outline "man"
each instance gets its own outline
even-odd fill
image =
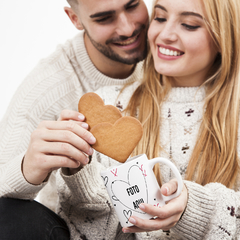
[[[0,183],[0,233],[1,239],[69,239],[69,229],[72,238],[83,239],[87,236],[91,239],[100,239],[96,232],[97,226],[90,228],[92,219],[87,216],[82,224],[81,232],[74,227],[78,219],[71,219],[71,209],[64,209],[65,205],[58,207],[58,214],[67,219],[68,225],[56,214],[48,208],[56,210],[58,198],[66,192],[68,184],[72,184],[71,176],[84,175],[84,170],[89,161],[88,157],[93,151],[90,146],[96,141],[92,134],[87,130],[88,126],[84,123],[84,116],[77,112],[77,104],[79,99],[84,93],[95,91],[106,85],[117,85],[121,87],[126,84],[141,79],[142,73],[142,63],[137,63],[145,58],[147,50],[146,40],[148,23],[148,13],[143,0],[69,0],[70,8],[65,6],[65,11],[76,28],[82,31],[73,39],[68,41],[65,45],[59,46],[53,54],[40,62],[38,66],[29,74],[17,91],[0,126]],[[124,238],[116,227],[114,235],[110,236],[106,233],[106,239],[119,239]],[[61,184],[62,178],[54,177],[58,168],[66,175],[65,183]],[[24,199],[33,200],[41,189],[40,200],[47,208],[34,201],[15,200]],[[60,186],[56,195],[55,183]],[[65,199],[66,203],[71,199]],[[77,216],[82,217],[80,212]]]
[[[145,58],[146,54],[146,34],[148,22],[148,18],[145,5],[143,1],[126,1],[120,4],[119,2],[115,8],[108,7],[112,4],[107,1],[98,1],[97,5],[95,1],[82,1],[70,0],[69,3],[74,7],[72,8],[65,7],[65,11],[77,29],[81,30],[85,29],[85,44],[89,55],[92,61],[99,71],[110,77],[117,78],[127,78],[133,70],[134,65]]]

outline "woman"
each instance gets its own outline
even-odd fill
[[[137,89],[131,99],[127,110],[133,116],[138,109],[139,120],[144,123],[144,135],[134,154],[146,153],[149,159],[160,155],[170,158],[178,167],[185,179],[186,188],[182,193],[180,197],[170,202],[160,209],[146,204],[141,204],[141,209],[157,217],[155,220],[143,220],[132,216],[130,220],[136,227],[122,229],[126,232],[150,231],[160,229],[167,230],[168,239],[235,239],[239,237],[240,212],[239,171],[239,157],[240,151],[238,139],[239,135],[239,99],[240,93],[239,84],[240,78],[239,73],[240,65],[239,60],[240,18],[240,2],[236,0],[219,1],[213,0],[157,0],[155,3],[148,35],[151,51],[145,65],[145,76],[142,83]],[[155,167],[155,173],[160,183],[168,181],[170,172],[168,168]],[[162,187],[162,192],[167,195],[176,191],[176,184],[174,180]]]

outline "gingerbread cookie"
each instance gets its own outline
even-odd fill
[[[134,149],[137,144],[142,136],[142,126],[140,122],[136,119],[132,117],[126,116],[117,120],[114,124],[108,123],[101,123],[95,126],[91,129],[91,133],[96,137],[96,143],[92,147],[96,150],[120,162],[125,162]]]
[[[86,121],[90,127],[90,132],[94,135],[96,139],[96,143],[92,147],[99,152],[104,154],[120,162],[125,162],[132,152],[141,138],[143,133],[143,129],[141,124],[136,118],[129,116],[122,116],[121,112],[115,107],[111,105],[104,105],[103,101],[97,94],[93,93],[88,93],[83,95],[79,102],[78,106],[79,112],[86,116]]]
[[[122,117],[122,115],[120,111],[115,107],[111,105],[105,105],[102,99],[96,94],[92,92],[89,93],[85,94],[84,94],[79,101],[78,108],[79,112],[83,114],[85,117],[86,124],[87,122],[89,126],[89,131],[94,126],[100,123],[104,122],[108,122],[114,124],[118,119]]]

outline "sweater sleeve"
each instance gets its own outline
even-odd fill
[[[84,233],[86,239],[119,239],[134,239],[134,234],[124,234],[121,230],[120,224],[106,190],[102,179],[100,173],[105,167],[95,159],[93,158],[91,162],[77,173],[73,175],[69,176],[63,174],[62,170],[57,173],[62,176],[56,178],[60,181],[58,183],[59,205],[58,214],[66,221],[71,232],[71,236]]]
[[[193,182],[185,181],[186,186],[188,190],[189,195],[187,207],[181,219],[178,223],[172,230],[181,236],[185,239],[206,239],[210,240],[217,239],[240,239],[240,231],[239,227],[240,223],[240,193],[233,190],[227,188],[223,185],[219,183],[212,183],[202,186]]]
[[[45,185],[35,186],[28,183],[24,178],[21,171],[21,162],[29,144],[31,133],[36,129],[40,122],[46,120],[55,121],[63,109],[72,109],[76,110],[79,97],[83,92],[78,79],[67,55],[60,46],[52,55],[47,58],[42,60],[24,80],[18,88],[12,99],[4,116],[1,120],[0,125],[0,197],[9,197],[29,199],[33,199],[36,195]]]
[[[29,184],[25,179],[23,175],[21,170],[22,160],[26,151],[28,146],[31,133],[38,125],[40,120],[35,116],[31,115],[31,111],[35,111],[31,107],[34,102],[34,98],[29,98],[27,89],[24,82],[15,94],[8,108],[6,113],[0,123],[0,184],[0,197],[7,197],[27,199],[34,199],[37,193],[45,185],[36,186]],[[34,93],[32,90],[29,94]]]
[[[21,166],[24,153],[23,153],[18,156],[17,156],[11,161],[0,168],[1,173],[0,184],[0,197],[7,197],[14,198],[29,199],[33,200],[45,184],[46,183],[36,186],[31,184],[26,181],[21,171]]]

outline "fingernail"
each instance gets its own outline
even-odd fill
[[[145,206],[142,204],[140,204],[139,207],[141,210],[145,210]]]
[[[80,125],[84,128],[87,129],[88,129],[88,124],[84,122]]]
[[[165,187],[166,191],[167,191],[167,195],[168,195],[170,191],[168,187]]]
[[[92,155],[93,153],[93,149],[91,147],[88,152],[88,155]]]
[[[78,118],[79,120],[83,121],[85,119],[84,115],[80,114],[79,113]]]
[[[123,233],[129,233],[131,232],[127,229],[123,229]]]
[[[89,143],[94,144],[96,142],[96,138],[93,136],[91,136],[89,140]]]
[[[89,160],[89,158],[87,156],[84,162],[86,163],[84,164],[88,164]]]
[[[131,224],[136,224],[136,220],[134,218],[130,217],[129,220],[129,222],[133,223]]]

